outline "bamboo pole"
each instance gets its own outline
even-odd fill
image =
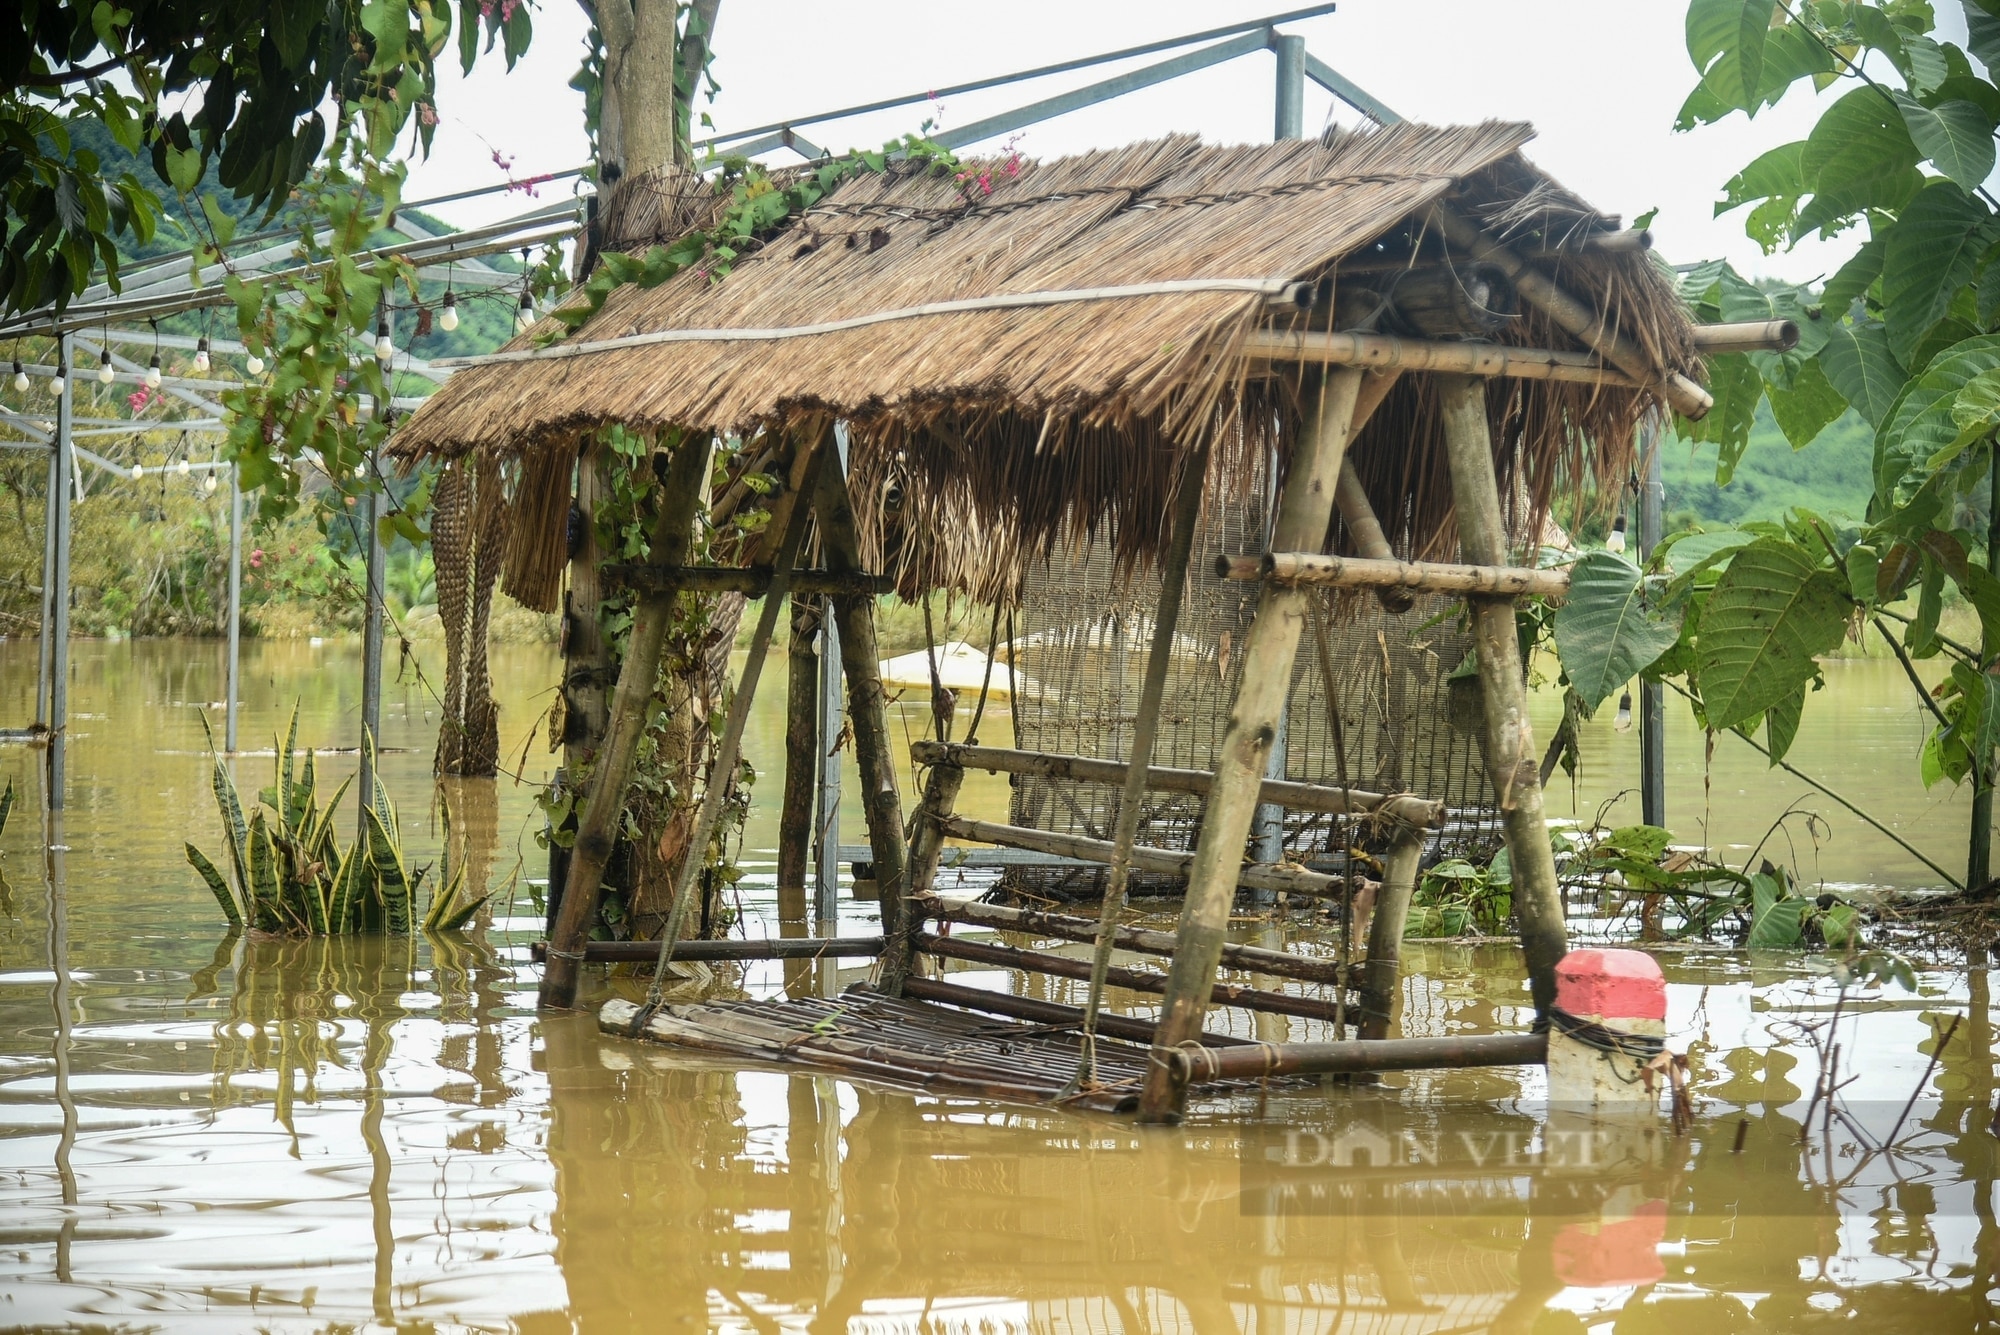
[[[1554,1001],[1555,967],[1567,948],[1563,909],[1544,814],[1537,760],[1528,716],[1524,673],[1513,605],[1505,599],[1473,596],[1471,604],[1483,702],[1485,759],[1501,813],[1513,874],[1513,899],[1538,1020],[1545,1020]],[[1507,559],[1509,542],[1495,475],[1484,381],[1469,377],[1452,377],[1441,380],[1443,431],[1452,480],[1461,551],[1472,562],[1496,567]]]
[[[1787,351],[1797,346],[1800,330],[1795,322],[1788,320],[1773,320],[1696,325],[1692,334],[1695,347],[1706,355],[1755,351]]]
[[[1286,704],[1309,592],[1269,583],[1260,589],[1258,609],[1243,646],[1244,670],[1217,760],[1178,931],[1178,943],[1141,1099],[1142,1121],[1177,1121],[1185,1093],[1164,1061],[1164,1052],[1199,1033],[1220,958],[1246,837],[1256,809],[1281,711]],[[1361,400],[1365,373],[1347,368],[1325,372],[1305,401],[1303,420],[1272,528],[1273,549],[1298,550],[1321,545],[1331,522],[1338,477],[1348,444],[1366,417]],[[1366,408],[1370,412],[1386,391],[1385,385]]]
[[[912,744],[912,754],[919,764],[954,763],[965,768],[1109,785],[1123,785],[1130,770],[1125,763],[1049,752],[1036,752],[925,740]],[[1433,827],[1444,823],[1445,804],[1407,794],[1379,794],[1368,791],[1294,781],[1265,779],[1260,782],[1257,802],[1284,806],[1290,810],[1342,814],[1382,813],[1408,824]],[[1211,791],[1215,775],[1208,771],[1153,766],[1145,769],[1146,789],[1179,792],[1205,796]]]
[[[1225,580],[1270,579],[1280,583],[1338,587],[1394,588],[1503,597],[1525,596],[1566,597],[1571,579],[1567,570],[1384,560],[1289,552],[1271,552],[1258,557],[1227,555],[1216,558],[1216,574]]]
[[[598,750],[571,854],[562,899],[550,937],[548,960],[539,989],[539,1006],[566,1009],[574,1005],[584,944],[597,911],[601,881],[615,844],[615,835],[655,687],[666,633],[677,609],[678,594],[663,589],[648,592],[638,599],[623,663],[620,668],[603,746]],[[693,526],[714,442],[706,435],[684,439],[672,455],[662,486],[662,507],[650,548],[661,565],[684,565],[692,544]]]
[[[1112,841],[951,816],[940,822],[945,833],[958,838],[1025,849],[1109,865],[1116,851]],[[1235,865],[1232,886],[1326,898],[1336,893],[1339,877],[1271,864],[1240,864]],[[1129,852],[1131,867],[1160,875],[1189,877],[1196,863],[1197,853],[1134,845]]]
[[[848,689],[849,724],[861,778],[864,810],[876,875],[882,932],[888,943],[880,986],[891,996],[900,994],[901,971],[908,958],[903,900],[908,888],[901,803],[887,720],[886,697],[880,680],[872,597],[845,592],[833,598],[842,666]],[[861,572],[859,540],[843,469],[828,467],[819,470],[812,504],[819,526],[824,566],[833,574],[852,574]]]
[[[797,446],[786,491],[772,501],[769,523],[764,532],[762,555],[774,558],[777,574],[762,606],[717,747],[710,761],[708,779],[675,881],[673,898],[659,938],[658,964],[645,1011],[656,1009],[664,989],[668,965],[696,899],[695,887],[716,824],[734,786],[743,735],[782,607],[788,596],[787,582],[802,546],[812,512],[805,499],[824,453],[821,440],[807,440]]]
[[[1307,1074],[1345,1074],[1428,1069],[1462,1069],[1467,1067],[1545,1065],[1548,1039],[1546,1032],[1288,1044],[1261,1043],[1214,1048],[1193,1046],[1177,1049],[1171,1056],[1184,1083],[1202,1083]]]
[[[1397,559],[1350,456],[1343,459],[1335,500],[1349,538],[1362,558],[1377,561],[1393,561]],[[1402,588],[1377,587],[1376,594],[1379,604],[1387,611],[1397,614],[1409,611],[1415,600],[1412,593]]]
[[[1092,969],[1088,961],[1045,952],[920,933],[916,938],[918,950],[935,957],[988,965],[1086,982]],[[1206,1003],[1332,1023],[1336,1013],[1336,1002],[1263,990],[1236,984],[1216,982],[1211,984],[1206,995]],[[1169,975],[1112,966],[1106,980],[1112,987],[1158,995],[1168,989]]]
[[[1043,1025],[1081,1028],[1084,1010],[1063,1004],[913,976],[905,979],[904,997],[952,1005]],[[1113,1015],[1099,1016],[1098,1031],[1113,1038],[1149,1045],[1154,1027],[1152,1020]],[[1226,1047],[1248,1043],[1245,1039],[1210,1032],[1202,1036],[1203,1047]]]
[[[817,599],[804,600],[795,585],[791,595],[791,618],[788,645],[784,786],[779,820],[776,890],[781,922],[805,923],[807,916],[807,873],[812,844],[814,793],[818,775],[817,728],[819,662],[816,645],[820,620]]]
[[[774,581],[774,571],[767,567],[733,567],[699,566],[667,568],[641,564],[619,564],[602,567],[601,574],[606,583],[639,590],[670,587],[697,594],[737,593],[752,598],[766,596]],[[836,594],[877,595],[894,592],[894,580],[885,575],[801,569],[792,573],[788,587],[799,596]]]
[[[675,961],[729,962],[778,960],[787,961],[853,957],[874,957],[880,953],[883,943],[881,937],[783,937],[761,939],[685,940],[675,943],[670,957]],[[593,963],[657,963],[657,943],[649,941],[592,941],[585,944],[586,959]],[[531,959],[539,962],[546,958],[546,944],[538,942],[530,946]]]
[[[1119,917],[1125,905],[1133,854],[1156,737],[1166,677],[1172,663],[1175,636],[1204,489],[1209,452],[1205,444],[1187,455],[1178,478],[1168,550],[1161,568],[1161,588],[1125,779],[1121,791],[1106,888],[1094,941],[1092,966],[1083,1021],[1083,1050],[1079,1078],[1084,1084],[1095,1082],[1095,1033]],[[1281,94],[1280,122],[1286,115]],[[1298,46],[1302,72],[1303,41]]]
[[[1482,228],[1441,204],[1432,208],[1430,217],[1450,245],[1468,253],[1469,258],[1497,265],[1513,284],[1522,299],[1537,307],[1637,383],[1658,386],[1670,405],[1684,416],[1699,421],[1713,406],[1713,398],[1692,380],[1654,365],[1634,343],[1606,324],[1603,313],[1589,307],[1485,233]]]
[[[1972,769],[1974,794],[1971,806],[1966,887],[1976,894],[1983,892],[1991,878],[1991,856],[1996,760],[1995,752],[1989,747],[1984,754],[1975,754]],[[1989,516],[1986,557],[1988,570],[2000,574],[2000,453],[1996,453],[1989,469]],[[2000,644],[1991,633],[1985,633],[1981,643],[1981,660],[1991,663],[2000,651]]]
[[[1357,366],[1380,371],[1429,371],[1533,380],[1592,384],[1621,388],[1641,388],[1646,383],[1588,353],[1465,342],[1431,341],[1355,331],[1333,332],[1304,329],[1255,329],[1246,336],[1239,350],[1252,361],[1337,366]]]
[[[993,928],[997,930],[1090,943],[1096,941],[1098,924],[1086,918],[1051,913],[1035,908],[1017,908],[975,901],[951,902],[932,896],[918,901],[919,910],[928,918]],[[1342,969],[1337,961],[1304,957],[1275,950],[1229,942],[1224,945],[1222,960],[1225,967],[1324,985],[1339,985]],[[1171,958],[1177,944],[1172,933],[1120,925],[1113,936],[1118,949]]]
[[[909,850],[909,896],[912,901],[932,893],[947,830],[945,824],[954,814],[955,801],[963,783],[964,769],[946,761],[931,765]]]
[[[1372,917],[1363,976],[1359,1038],[1366,1040],[1386,1040],[1399,983],[1401,945],[1418,874],[1424,842],[1420,833],[1410,830],[1400,831],[1385,860],[1384,878]]]

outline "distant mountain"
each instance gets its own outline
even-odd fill
[[[1760,404],[1749,444],[1727,487],[1715,484],[1716,451],[1712,445],[1697,446],[1671,437],[1664,443],[1662,460],[1669,531],[1697,518],[1709,524],[1777,518],[1785,509],[1802,508],[1831,517],[1861,520],[1872,490],[1873,429],[1853,411],[1840,417],[1805,448],[1795,451],[1772,420],[1767,405]]]

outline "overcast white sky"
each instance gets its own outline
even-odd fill
[[[1743,235],[1739,214],[1711,216],[1721,184],[1760,151],[1804,135],[1817,113],[1806,87],[1750,122],[1740,115],[1684,135],[1672,131],[1675,114],[1694,82],[1683,36],[1684,4],[1676,0],[1346,0],[1336,13],[1283,26],[1307,39],[1309,50],[1407,118],[1444,124],[1494,118],[1529,120],[1540,132],[1527,151],[1539,165],[1605,211],[1632,217],[1657,206],[1655,233],[1661,252],[1678,261],[1725,256],[1746,272],[1804,280],[1830,273],[1853,248],[1848,237],[1766,257]],[[1006,4],[945,0],[722,0],[715,39],[718,96],[710,111],[717,129],[726,131],[1111,50],[1279,12],[1287,0],[1010,0]],[[413,168],[407,199],[445,193],[500,180],[490,150],[510,155],[517,178],[579,165],[587,158],[579,96],[568,88],[587,26],[574,0],[539,0],[533,49],[511,74],[494,54],[467,81],[447,75],[433,156]],[[1043,158],[1183,130],[1225,143],[1268,139],[1272,130],[1273,57],[1256,54],[1031,128],[1020,141],[1024,151]],[[962,124],[1162,56],[945,100],[946,124]],[[815,141],[835,151],[869,145],[915,127],[924,111],[912,107],[816,128]],[[522,210],[518,194],[440,209],[447,219],[466,226]],[[1307,129],[1356,116],[1308,84]]]

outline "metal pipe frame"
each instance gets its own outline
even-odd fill
[[[76,465],[72,450],[73,383],[73,339],[65,333],[59,340],[59,359],[72,373],[64,376],[58,400],[57,431],[51,473],[54,525],[53,580],[45,580],[46,599],[52,611],[48,624],[50,670],[48,704],[48,805],[58,811],[66,805],[66,733],[68,704],[72,514],[76,485],[73,477]]]

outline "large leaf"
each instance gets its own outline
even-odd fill
[[[1884,317],[1892,350],[1906,365],[1926,334],[1946,317],[1959,290],[1973,279],[1980,256],[1987,247],[1992,216],[1988,208],[1951,182],[1939,181],[1927,186],[1912,199],[1887,235],[1882,278]]]
[[[1803,448],[1849,409],[1846,400],[1828,380],[1818,359],[1801,363],[1788,390],[1766,382],[1766,393],[1774,418],[1794,450]]]
[[[1816,656],[1830,652],[1841,640],[1852,604],[1846,594],[1845,577],[1821,566],[1815,554],[1783,538],[1766,537],[1737,552],[1710,595],[1703,613],[1697,656],[1698,679],[1710,726],[1722,729],[1744,723],[1787,698],[1814,675]]]
[[[238,928],[243,926],[244,915],[231,886],[208,858],[190,841],[184,844],[186,857],[215,897],[231,927]]]
[[[1807,687],[1802,685],[1799,689],[1770,707],[1765,714],[1766,741],[1769,754],[1769,765],[1774,768],[1784,757],[1795,739],[1801,720]]]
[[[1764,393],[1762,379],[1746,354],[1723,354],[1710,359],[1709,391],[1715,404],[1700,422],[1687,423],[1683,418],[1678,427],[1689,439],[1717,444],[1717,486],[1727,485],[1748,443],[1756,408]]]
[[[1826,284],[1821,293],[1825,316],[1834,320],[1847,312],[1855,300],[1865,294],[1881,275],[1886,238],[1881,235],[1872,235]]]
[[[1554,636],[1564,670],[1588,712],[1670,649],[1679,637],[1678,620],[1667,620],[1647,605],[1644,576],[1638,567],[1621,555],[1602,550],[1588,553],[1571,567],[1569,596],[1554,617]]]
[[[1686,17],[1687,47],[1694,66],[1704,74],[1704,83],[1728,106],[1754,110],[1761,81],[1764,48],[1774,9],[1772,0],[1691,0]]]
[[[1878,427],[1876,439],[1876,490],[1884,501],[1912,492],[1926,478],[1928,461],[1949,446],[1962,430],[1951,415],[1960,389],[1983,372],[2000,367],[2000,335],[1983,335],[1965,339],[1942,352],[1904,390]]]
[[[1895,105],[1873,87],[1858,87],[1847,93],[1820,117],[1808,137],[1800,166],[1812,191],[1819,195],[1858,194],[1892,186],[1922,159]]]
[[[1968,31],[1968,45],[1970,53],[1985,65],[1990,75],[2000,76],[2000,17],[1990,11],[1978,0],[1962,0],[1962,7]]]
[[[1885,330],[1878,323],[1840,323],[1833,328],[1819,359],[1830,385],[1869,423],[1878,427],[1903,389],[1907,373],[1890,348]]]
[[[1779,949],[1796,947],[1802,942],[1805,911],[1812,902],[1801,896],[1788,894],[1781,880],[1765,873],[1752,875],[1752,923],[1746,944],[1753,949]]]
[[[1940,172],[1967,191],[1976,190],[1992,172],[1995,163],[1994,125],[1981,108],[1966,100],[1945,101],[1935,106],[1926,106],[1904,92],[1893,94],[1912,140],[1922,153]]]

